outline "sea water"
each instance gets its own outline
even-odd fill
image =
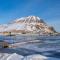
[[[22,54],[20,55],[26,56],[34,54],[39,54],[49,57],[59,58],[60,60],[60,36],[47,36],[33,35],[20,35],[16,36],[0,36],[0,40],[3,40],[9,43],[10,44],[16,44],[17,42],[17,47],[13,48],[14,49],[18,52],[16,53]],[[19,44],[18,46],[18,43],[22,43],[22,42],[26,42],[28,43]],[[39,42],[28,42],[31,41],[36,41],[39,40]]]

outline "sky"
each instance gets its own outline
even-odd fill
[[[30,16],[32,15],[33,17],[33,15],[36,16],[37,16],[41,18],[49,25],[54,27],[56,31],[60,32],[60,0],[0,0],[0,24],[4,24],[9,23],[9,22],[19,18],[21,17]]]

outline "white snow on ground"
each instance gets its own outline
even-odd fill
[[[0,60],[7,60],[7,59],[10,55],[11,54],[4,53],[0,53]]]
[[[15,54],[17,53],[10,54],[4,53],[0,53],[0,60],[22,60],[24,57],[21,55]]]
[[[21,55],[19,55],[15,53],[14,53],[8,57],[7,60],[22,60],[23,58],[23,56]]]
[[[0,60],[60,60],[60,59],[51,57],[47,57],[39,54],[35,54],[26,56],[19,55],[15,53],[11,54],[4,53],[0,53]]]
[[[25,57],[24,60],[46,60],[47,58],[47,57],[37,54],[35,55],[30,55]]]

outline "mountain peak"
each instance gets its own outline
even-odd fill
[[[26,18],[31,18],[40,20],[40,18],[36,16],[29,16]]]
[[[14,20],[14,22],[24,22],[22,21],[26,22],[30,22],[29,23],[33,22],[37,22],[44,23],[43,19],[40,18],[36,16],[26,16],[28,17],[24,17]]]

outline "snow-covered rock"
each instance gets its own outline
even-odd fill
[[[14,33],[12,32],[17,33],[37,33],[41,34],[50,33],[54,33],[55,32],[54,28],[48,26],[43,20],[43,19],[40,18],[36,16],[26,16],[28,17],[23,17],[15,20],[13,21],[11,22],[13,23],[2,25],[0,25],[0,32],[9,32]]]

